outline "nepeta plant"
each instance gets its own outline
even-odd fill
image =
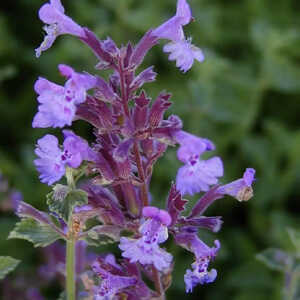
[[[59,35],[72,34],[91,48],[97,59],[96,70],[111,70],[108,82],[98,75],[78,73],[69,66],[59,65],[59,71],[66,79],[65,85],[61,86],[41,77],[35,82],[35,90],[38,95],[38,111],[33,120],[33,127],[40,128],[71,126],[73,121],[84,120],[92,125],[95,140],[91,146],[83,139],[70,130],[63,130],[64,139],[61,146],[56,137],[48,134],[37,141],[35,166],[40,174],[40,180],[54,188],[47,198],[50,214],[39,211],[20,200],[17,210],[21,220],[11,234],[10,238],[23,238],[31,241],[36,246],[46,247],[59,239],[66,240],[66,293],[68,299],[164,299],[166,291],[171,284],[172,272],[175,263],[172,254],[162,247],[171,234],[176,244],[192,253],[195,261],[183,276],[187,292],[192,292],[196,285],[214,282],[218,272],[209,266],[220,250],[220,242],[216,240],[213,247],[206,245],[198,236],[198,229],[202,227],[217,233],[221,227],[221,217],[207,217],[203,215],[208,206],[225,195],[230,195],[241,201],[248,201],[252,196],[252,184],[255,173],[254,169],[248,168],[242,178],[225,185],[218,185],[219,178],[223,176],[223,165],[220,157],[213,157],[207,160],[200,158],[203,153],[214,150],[215,146],[210,140],[192,135],[182,130],[183,124],[178,116],[172,115],[164,120],[164,114],[170,106],[171,95],[165,92],[160,93],[154,101],[141,89],[144,84],[154,81],[157,75],[153,66],[137,72],[149,50],[161,40],[169,40],[163,49],[184,73],[192,67],[195,59],[201,62],[204,58],[202,51],[191,43],[191,38],[185,38],[183,27],[192,20],[191,10],[186,0],[178,0],[176,15],[157,28],[149,30],[135,46],[130,43],[119,48],[112,39],[99,40],[92,31],[77,24],[69,17],[64,14],[64,8],[59,0],[51,0],[39,10],[39,17],[46,24],[44,28],[47,34],[42,44],[36,51],[37,58],[44,51],[50,48]],[[178,171],[175,184],[170,184],[170,190],[164,210],[151,205],[150,192],[152,172],[156,162],[165,152],[169,146],[179,145],[177,155],[183,165]],[[92,272],[75,272],[76,259],[75,250],[78,243],[83,241],[91,246],[109,242],[117,242],[122,258],[117,260],[112,254],[102,255],[91,265]],[[204,193],[189,213],[185,213],[186,195],[191,195]],[[65,177],[66,184],[57,183]]]

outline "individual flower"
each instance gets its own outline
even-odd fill
[[[201,62],[205,59],[202,51],[191,43],[191,38],[186,39],[183,30],[183,26],[189,24],[192,18],[191,10],[186,0],[178,0],[177,5],[177,10],[175,15],[170,19],[161,25],[153,31],[153,35],[161,39],[167,39],[172,41],[165,45],[163,49],[165,53],[170,53],[169,60],[176,60],[176,65],[181,71],[186,72],[191,68],[195,59]]]
[[[203,152],[216,149],[213,143],[207,139],[200,138],[182,131],[175,132],[175,138],[180,145],[177,154],[178,159],[185,164],[178,171],[176,179],[176,186],[182,195],[187,194],[193,195],[201,191],[208,191],[210,186],[216,184],[218,181],[218,177],[223,176],[223,165],[221,160],[218,156],[207,160],[201,160],[200,156]]]
[[[59,65],[59,69],[62,75],[68,78],[64,87],[51,82],[44,78],[40,78],[36,81],[34,89],[39,96],[37,99],[40,104],[38,108],[38,111],[34,118],[32,125],[34,127],[42,128],[51,127],[58,127],[62,128],[66,125],[71,125],[76,113],[77,106],[85,101],[86,97],[86,91],[92,88],[96,85],[96,77],[86,74],[76,73],[71,67],[64,65]]]
[[[165,242],[168,238],[168,230],[167,226],[171,224],[171,217],[166,211],[153,207],[148,206],[143,208],[143,215],[147,220],[140,226],[139,231],[142,236],[138,239],[132,239],[124,237],[121,238],[119,248],[123,251],[122,256],[129,259],[131,263],[139,262],[143,265],[149,265],[153,264],[157,270],[162,271],[170,266],[172,259],[172,255],[159,247],[159,244]]]
[[[176,242],[188,250],[194,253],[195,257],[195,261],[192,265],[192,270],[187,268],[184,278],[187,293],[191,292],[196,285],[201,284],[201,285],[213,282],[216,278],[218,272],[214,269],[208,270],[209,262],[214,259],[217,253],[220,248],[220,242],[217,240],[215,240],[215,247],[210,248],[202,241],[198,237],[195,233],[182,232],[176,236]]]
[[[79,167],[83,160],[91,161],[95,159],[95,154],[89,147],[86,141],[85,141],[70,131],[67,130],[63,131],[65,138],[62,150],[59,146],[58,139],[54,136],[48,134],[42,138],[38,140],[37,145],[35,152],[39,158],[34,161],[36,167],[40,174],[39,179],[40,177],[41,182],[46,183],[50,185],[59,180],[65,174],[65,170],[66,166],[70,167],[75,168]]]
[[[241,178],[230,183],[219,187],[217,190],[218,193],[225,194],[229,195],[235,198],[239,201],[248,201],[251,197],[252,199],[253,193],[252,184],[255,179],[255,169],[251,168],[247,168],[243,175],[243,178]]]
[[[92,266],[93,270],[102,280],[100,286],[95,288],[94,293],[94,300],[110,300],[115,299],[114,296],[121,290],[134,285],[139,281],[133,276],[124,276],[121,268],[116,262],[114,256],[108,254],[105,260],[105,265],[109,267],[108,270],[103,266],[99,260],[95,261]]]
[[[60,0],[50,0],[50,3],[45,4],[40,8],[39,12],[39,16],[40,20],[47,24],[44,28],[46,35],[40,47],[36,49],[36,57],[40,56],[42,52],[50,48],[53,44],[56,38],[60,35],[65,34],[69,34],[80,37],[84,37],[85,35],[83,28],[77,24],[69,17],[64,14],[64,8],[62,5]]]

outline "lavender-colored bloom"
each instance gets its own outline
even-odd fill
[[[202,50],[191,44],[191,38],[186,39],[183,30],[183,26],[188,24],[192,19],[191,11],[189,6],[186,0],[178,0],[177,4],[177,8],[176,15],[171,18],[153,31],[153,35],[161,39],[167,39],[172,41],[163,47],[164,52],[170,53],[169,60],[176,60],[176,65],[181,71],[186,72],[191,68],[195,59],[201,62],[204,60],[204,56]]]
[[[243,178],[234,181],[228,184],[221,186],[217,189],[217,192],[221,194],[226,194],[231,196],[235,198],[239,201],[248,201],[251,197],[252,199],[253,193],[252,184],[255,179],[255,170],[252,168],[247,168],[243,175]]]
[[[50,3],[45,4],[40,8],[39,13],[39,17],[47,26],[43,27],[47,35],[45,36],[44,40],[40,46],[40,47],[36,49],[36,57],[40,56],[42,52],[50,48],[53,44],[55,40],[59,35],[66,34],[70,34],[79,37],[83,38],[85,35],[84,30],[69,17],[64,14],[64,8],[62,5],[60,0],[50,0]]]
[[[139,231],[142,236],[138,239],[131,239],[123,237],[121,238],[119,248],[123,251],[122,256],[129,259],[131,263],[139,262],[143,265],[149,265],[153,264],[157,270],[162,271],[170,266],[172,259],[172,255],[159,247],[159,244],[165,242],[168,238],[168,231],[167,227],[171,222],[171,217],[166,211],[153,207],[145,207],[143,210],[143,216],[148,219],[140,226]]]
[[[201,160],[200,156],[203,152],[211,150],[215,148],[212,142],[206,139],[199,138],[183,131],[179,131],[175,133],[175,138],[180,145],[177,154],[178,159],[184,163],[185,165],[178,170],[176,181],[176,186],[182,195],[187,194],[193,195],[194,194],[201,191],[208,191],[210,186],[216,184],[218,181],[218,177],[223,176],[223,165],[221,160],[218,156],[207,160]]]
[[[215,241],[215,246],[217,247],[210,248],[203,242],[199,238],[195,238],[192,243],[191,248],[195,255],[196,261],[192,265],[192,270],[188,269],[184,275],[184,279],[186,286],[186,292],[191,292],[196,285],[201,284],[201,285],[213,282],[217,276],[217,272],[214,268],[208,271],[208,267],[210,260],[214,258],[220,247],[220,244],[218,240]]]
[[[163,51],[167,53],[170,53],[169,58],[170,61],[176,60],[176,65],[181,71],[185,73],[186,72],[191,68],[193,64],[195,59],[199,61],[199,62],[203,62],[204,60],[204,55],[201,49],[195,46],[191,43],[191,38],[187,38],[189,39],[185,39],[175,42],[171,42],[167,44],[163,47]]]
[[[95,288],[94,300],[110,300],[114,299],[114,297],[119,291],[128,287],[136,284],[138,280],[132,276],[121,276],[118,274],[113,274],[107,270],[102,267],[100,261],[95,261],[92,266],[93,270],[97,275],[101,277],[102,281],[100,287]],[[106,260],[107,264],[111,265],[112,269],[116,269],[121,273],[120,267],[115,261],[114,256],[108,255],[105,260]]]
[[[64,137],[65,139],[63,145],[64,149],[64,153],[62,159],[68,160],[67,161],[69,167],[75,168],[79,167],[83,160],[89,161],[93,161],[96,159],[96,155],[94,151],[91,149],[86,141],[75,134],[70,130],[63,130]]]
[[[86,97],[86,90],[93,88],[96,84],[96,78],[88,74],[84,74],[76,73],[71,67],[64,65],[60,65],[59,69],[62,75],[66,76],[68,79],[64,87],[51,82],[44,78],[39,78],[35,84],[35,90],[38,95],[38,101],[40,104],[38,108],[38,112],[35,116],[32,125],[34,127],[42,128],[51,127],[58,127],[62,128],[66,125],[71,125],[76,113],[76,107],[85,101]]]
[[[39,158],[34,161],[35,165],[40,173],[39,179],[40,177],[41,182],[46,183],[50,185],[59,180],[65,173],[65,169],[66,165],[73,168],[77,168],[81,164],[83,160],[94,160],[94,153],[89,147],[86,141],[85,141],[70,131],[64,130],[65,139],[64,143],[64,147],[63,151],[59,146],[57,138],[54,136],[49,134],[38,140],[37,145],[35,152]]]
[[[62,159],[63,151],[59,147],[58,140],[55,136],[47,134],[47,135],[37,141],[37,147],[34,151],[39,158],[34,161],[36,167],[40,174],[39,178],[40,178],[41,182],[46,183],[50,185],[57,181],[61,179],[65,172],[65,165]]]
[[[183,232],[175,236],[177,243],[188,250],[194,253],[195,257],[195,261],[192,265],[192,270],[188,269],[184,275],[184,279],[186,286],[186,292],[191,292],[196,285],[201,284],[205,284],[210,283],[214,281],[217,275],[217,272],[214,268],[208,271],[208,267],[211,260],[214,259],[217,253],[220,248],[220,242],[217,240],[215,240],[215,247],[210,248],[202,241],[198,237],[195,233],[191,233],[186,230],[186,232]]]

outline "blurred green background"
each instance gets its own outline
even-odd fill
[[[184,121],[184,129],[198,135],[210,138],[217,146],[216,154],[223,158],[225,169],[224,182],[240,177],[247,166],[257,169],[257,180],[254,188],[256,196],[247,203],[240,203],[229,198],[221,199],[208,210],[207,215],[222,215],[224,220],[223,229],[217,234],[200,233],[203,239],[209,243],[215,238],[221,240],[222,248],[213,266],[218,270],[218,278],[213,284],[196,288],[193,294],[187,296],[184,291],[183,275],[192,260],[191,255],[177,247],[170,248],[176,259],[173,285],[168,292],[168,299],[221,299],[240,300],[281,299],[283,279],[280,274],[269,270],[260,262],[255,259],[256,254],[266,248],[273,246],[289,250],[291,246],[286,231],[286,226],[299,227],[300,203],[300,121],[300,1],[294,0],[189,0],[196,21],[185,27],[186,34],[193,36],[193,42],[204,50],[206,61],[202,64],[196,63],[190,72],[182,74],[162,51],[162,45],[156,46],[147,57],[144,66],[153,64],[158,74],[157,81],[146,86],[146,90],[154,98],[162,88],[172,92],[174,104],[170,112],[178,114]],[[38,0],[16,0],[0,2],[0,170],[8,178],[10,185],[22,191],[25,201],[45,210],[45,194],[49,191],[48,187],[40,183],[33,165],[35,141],[47,132],[56,133],[60,131],[31,129],[31,121],[37,109],[36,97],[32,86],[39,75],[44,76],[53,81],[64,82],[57,72],[57,63],[71,64],[78,71],[84,70],[92,72],[96,61],[90,50],[74,37],[59,37],[52,48],[43,54],[39,60],[34,57],[34,50],[43,40],[42,25],[37,16],[37,11],[44,1]],[[102,39],[110,35],[120,46],[130,40],[136,43],[146,30],[158,26],[175,12],[176,0],[65,0],[66,13],[82,25],[86,25]],[[13,213],[2,211],[0,221],[0,255],[10,255],[22,260],[21,266],[7,279],[12,283],[17,281],[16,275],[35,276],[37,265],[43,261],[29,242],[14,240],[5,240],[17,219]],[[159,161],[154,174],[151,189],[155,200],[162,208],[171,182],[175,178],[177,169],[181,165],[177,162],[175,149],[169,149],[164,158]],[[79,121],[73,126],[86,137],[92,137],[88,126]],[[47,299],[56,299],[59,292],[58,288],[47,295]]]

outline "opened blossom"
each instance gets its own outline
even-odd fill
[[[192,269],[187,269],[187,270],[184,276],[185,286],[186,284],[186,292],[192,292],[193,288],[199,284],[207,284],[212,282],[216,279],[217,275],[217,271],[214,269],[208,270],[209,264],[215,257],[217,253],[220,248],[220,242],[217,240],[215,240],[215,247],[210,248],[203,241],[199,239],[196,233],[192,229],[186,228],[182,232],[175,236],[176,242],[185,248],[193,253],[195,257],[195,261],[192,265]]]
[[[185,164],[178,171],[176,179],[176,186],[182,195],[187,194],[193,195],[196,193],[203,191],[208,191],[210,187],[218,182],[218,177],[223,176],[223,163],[219,157],[214,157],[207,160],[201,160],[200,157],[203,152],[216,149],[213,143],[207,139],[197,137],[184,131],[180,131],[175,134],[176,141],[180,144],[177,154],[178,159]]]
[[[96,85],[96,78],[92,75],[75,72],[72,68],[66,65],[59,65],[59,69],[62,75],[68,79],[65,84],[64,87],[49,81],[44,78],[39,78],[36,82],[34,87],[37,94],[39,95],[37,99],[39,103],[38,111],[34,118],[32,125],[34,127],[42,128],[53,127],[63,127],[66,125],[70,126],[71,125],[76,113],[77,106],[86,100],[86,91],[92,88]]]
[[[124,237],[121,238],[119,248],[123,251],[122,256],[129,259],[131,263],[135,262],[139,262],[143,265],[154,265],[157,270],[161,271],[169,267],[172,261],[172,255],[167,252],[158,245],[168,240],[168,231],[167,227],[171,222],[171,217],[166,211],[153,207],[145,207],[143,210],[143,216],[147,218],[145,222],[140,226],[139,230],[141,237],[137,239],[132,239]]]
[[[85,36],[83,28],[77,24],[69,17],[64,14],[64,8],[60,0],[50,0],[50,3],[45,4],[40,8],[39,13],[39,18],[46,24],[47,24],[44,28],[46,35],[41,45],[36,50],[36,57],[40,56],[42,52],[50,48],[58,36],[64,34],[68,34],[73,35],[79,37],[83,37]]]
[[[95,287],[94,296],[93,300],[108,300],[113,299],[116,294],[126,288],[132,286],[136,284],[138,280],[132,276],[124,276],[121,268],[115,261],[114,257],[112,255],[108,255],[105,259],[105,264],[110,266],[109,271],[102,266],[100,261],[95,261],[92,266],[93,271],[102,279],[101,283],[99,287]]]
[[[50,185],[57,181],[61,179],[65,173],[66,166],[73,168],[79,167],[83,160],[92,161],[95,159],[95,155],[92,149],[89,147],[87,142],[72,132],[67,130],[63,131],[65,138],[63,145],[63,149],[59,146],[58,139],[54,136],[48,134],[42,138],[38,140],[37,145],[35,152],[39,158],[34,161],[36,167],[40,174],[39,179],[40,177],[41,182],[46,183]]]
[[[192,18],[191,10],[186,0],[178,0],[177,5],[177,10],[175,16],[174,16],[154,30],[153,35],[161,39],[167,39],[172,41],[165,45],[163,49],[165,53],[170,53],[169,60],[176,60],[176,65],[181,71],[186,72],[191,68],[195,59],[201,62],[204,60],[204,56],[202,50],[191,43],[191,38],[186,39],[183,30],[183,26],[191,22]]]

